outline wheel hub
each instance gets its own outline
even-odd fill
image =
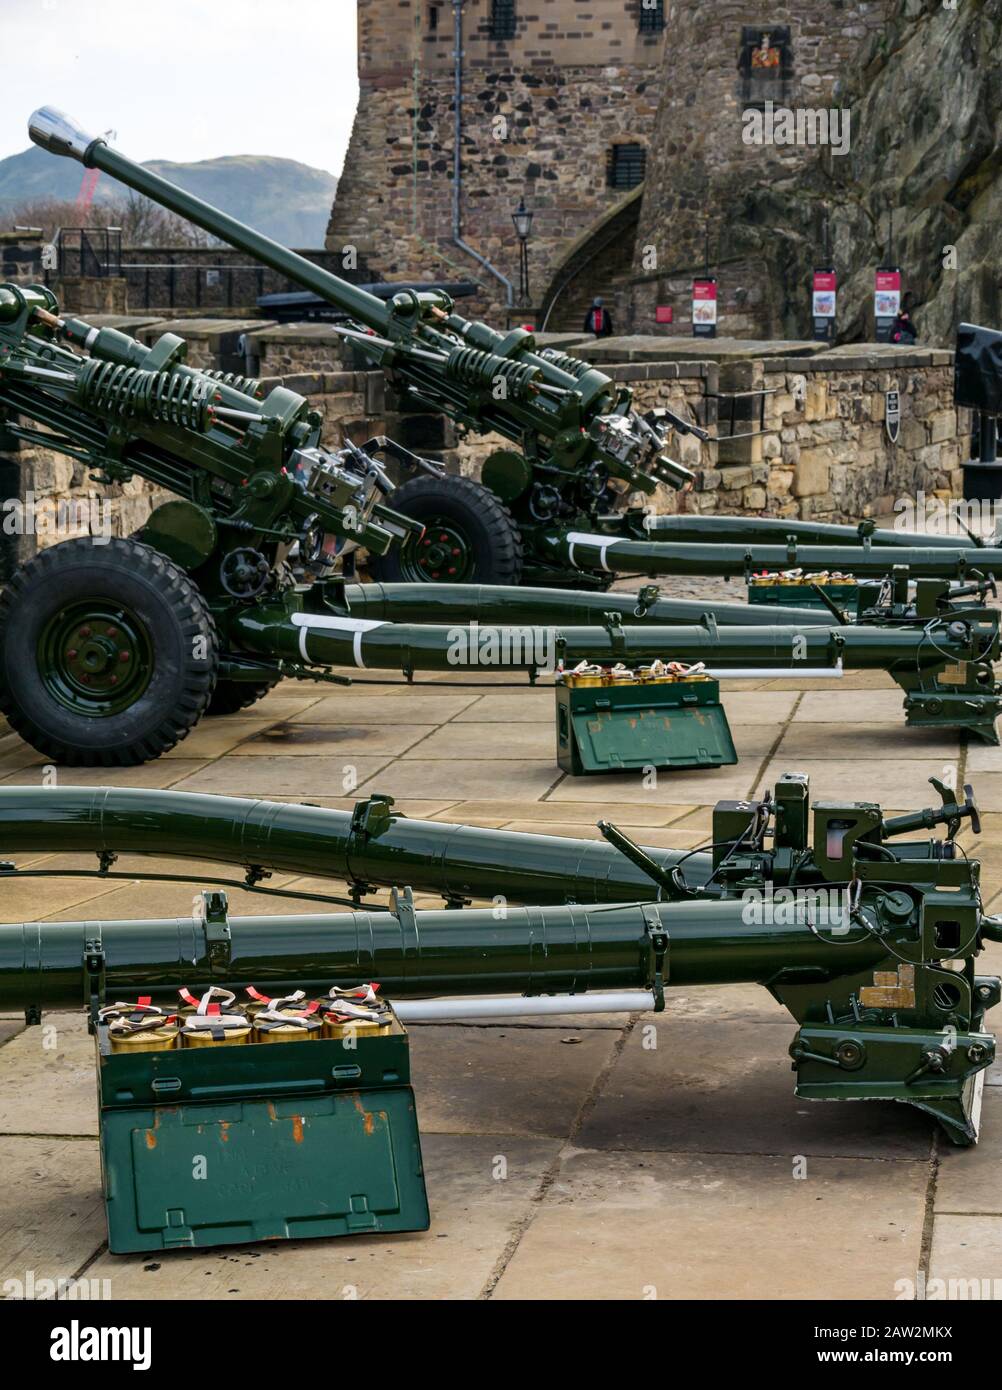
[[[114,715],[133,704],[147,688],[153,671],[151,638],[142,622],[121,606],[92,599],[59,611],[47,624],[38,643],[38,670],[47,692],[72,711],[94,716]]]
[[[475,561],[467,538],[454,522],[433,518],[427,521],[424,535],[410,547],[409,564],[406,559],[403,566],[410,571],[408,579],[461,582],[471,579]]]

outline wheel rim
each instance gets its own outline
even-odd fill
[[[401,568],[405,578],[410,581],[463,582],[473,579],[476,561],[469,539],[455,521],[440,516],[426,519],[424,535],[408,544],[401,557]]]
[[[37,650],[38,671],[44,687],[53,698],[73,712],[93,717],[115,716],[136,702],[146,690],[153,673],[153,648],[146,627],[130,610],[110,601],[88,599],[60,610],[47,624],[40,637]]]

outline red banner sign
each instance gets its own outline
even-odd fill
[[[693,334],[697,336],[715,336],[717,323],[717,283],[715,279],[708,278],[693,281],[692,306],[692,318]]]

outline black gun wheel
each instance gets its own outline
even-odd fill
[[[155,759],[183,739],[204,713],[216,681],[218,658],[214,621],[203,599],[183,571],[154,549],[132,539],[112,539],[103,545],[79,538],[46,549],[15,574],[0,598],[0,709],[18,734],[45,756],[70,766],[127,766]]]
[[[512,515],[493,493],[475,481],[457,476],[441,479],[424,476],[409,480],[390,495],[388,505],[425,525],[425,535],[419,539],[413,538],[383,556],[370,558],[369,569],[375,579],[389,581],[460,583],[469,582],[503,585],[516,585],[521,579],[523,556],[522,539]]]
[[[254,683],[231,680],[219,680],[211,697],[207,711],[210,716],[217,716],[233,714],[251,706],[268,694],[278,682],[279,677],[270,680]]]

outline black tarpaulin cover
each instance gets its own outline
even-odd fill
[[[962,324],[958,327],[955,364],[955,404],[992,415],[1002,414],[1002,332],[970,324]]]

